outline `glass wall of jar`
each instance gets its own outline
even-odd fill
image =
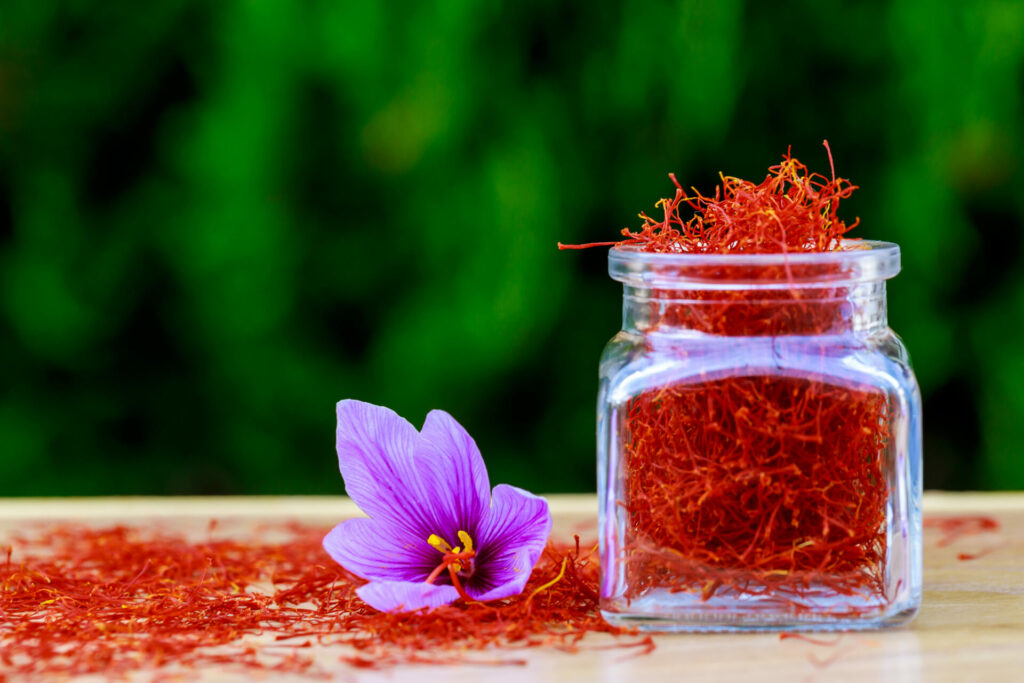
[[[610,276],[624,284],[623,328],[607,345],[601,361],[598,421],[598,465],[603,616],[611,623],[656,630],[837,629],[872,628],[903,623],[914,617],[921,600],[921,403],[906,349],[887,323],[885,281],[899,273],[900,253],[895,244],[850,240],[831,252],[786,254],[661,254],[623,245],[610,250]]]

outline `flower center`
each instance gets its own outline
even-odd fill
[[[476,556],[472,539],[467,531],[459,530],[457,535],[462,546],[452,546],[441,537],[436,534],[431,534],[426,542],[443,554],[441,562],[430,574],[424,582],[431,584],[447,569],[453,585],[462,599],[468,602],[473,600],[465,593],[460,577],[467,579],[473,575],[474,569],[473,560]]]

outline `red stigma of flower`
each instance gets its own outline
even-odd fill
[[[472,598],[466,593],[459,577],[461,573],[466,578],[470,578],[475,570],[472,561],[476,556],[472,540],[467,532],[459,530],[458,535],[463,544],[464,549],[458,546],[452,547],[445,541],[433,533],[428,539],[428,543],[443,553],[441,562],[426,578],[425,583],[432,584],[446,569],[449,573],[452,584],[462,599],[467,602],[473,602]]]

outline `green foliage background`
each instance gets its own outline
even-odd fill
[[[148,2],[6,3],[0,17],[0,495],[340,492],[333,446],[333,402],[349,396],[391,406],[418,424],[430,408],[447,408],[477,437],[494,479],[545,491],[586,491],[594,486],[593,431],[597,357],[619,323],[621,291],[605,274],[604,251],[559,253],[554,243],[608,239],[671,189],[666,174],[709,191],[719,171],[757,179],[792,143],[794,154],[820,172],[828,168],[820,140],[829,138],[840,172],[863,188],[844,206],[847,218],[862,217],[861,236],[897,241],[903,248],[905,272],[890,284],[890,321],[910,348],[926,401],[926,484],[951,488],[1024,488],[1024,275],[1022,133],[1024,86],[1024,2],[1001,2],[568,2],[560,0],[328,1],[286,2],[155,0]]]

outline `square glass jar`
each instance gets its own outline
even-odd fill
[[[885,282],[899,271],[899,249],[895,244],[849,240],[835,252],[791,254],[658,254],[623,245],[610,251],[610,275],[624,284],[624,324],[602,354],[598,422],[598,466],[603,617],[613,624],[663,631],[715,631],[772,629],[845,630],[897,625],[913,619],[921,601],[921,401],[905,347],[887,324]]]

